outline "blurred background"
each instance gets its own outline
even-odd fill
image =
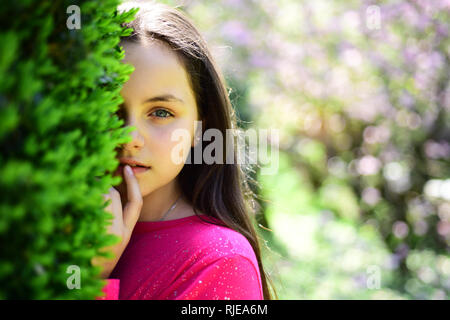
[[[263,253],[266,268],[275,285],[280,299],[450,299],[450,293],[450,65],[450,0],[412,1],[246,0],[171,1],[161,1],[186,11],[208,41],[231,89],[230,96],[245,129],[279,129],[279,166],[277,174],[263,175],[257,170],[255,175],[260,187],[255,187],[262,209],[257,218],[260,224],[271,230],[259,229],[268,247]]]

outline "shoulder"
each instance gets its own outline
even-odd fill
[[[249,241],[240,233],[228,227],[201,222],[200,218],[195,224],[195,231],[186,244],[190,250],[190,255],[186,257],[185,267],[180,278],[180,282],[175,299],[187,299],[252,300],[263,299],[262,283],[257,258]]]
[[[222,225],[218,220],[203,215],[187,219],[176,231],[180,246],[176,250],[175,258],[180,267],[179,271],[174,279],[173,285],[167,293],[167,298],[174,299],[262,299],[263,295],[258,261],[251,245],[247,238],[237,231]]]
[[[225,226],[204,222],[201,219],[207,220],[211,222],[219,222],[219,220],[204,216],[196,218],[196,231],[192,236],[190,240],[190,245],[191,245],[202,250],[203,256],[207,255],[212,259],[216,259],[225,256],[241,256],[246,258],[253,262],[256,262],[256,257],[253,249],[250,243],[246,237],[237,231]]]
[[[176,299],[198,299],[203,300],[207,299],[220,300],[256,300],[263,299],[263,292],[261,280],[259,272],[256,266],[245,257],[238,254],[223,256],[210,263],[197,265],[200,268],[194,268],[186,271],[181,277],[179,289],[179,294]]]

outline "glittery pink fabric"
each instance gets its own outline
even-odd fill
[[[111,291],[117,289],[121,300],[176,300],[180,299],[187,300],[262,300],[263,296],[260,273],[255,253],[247,239],[238,232],[223,226],[219,226],[204,222],[200,219],[215,220],[203,215],[199,217],[195,215],[174,220],[151,222],[137,222],[129,243],[112,273],[109,280],[120,280],[120,289],[110,286]],[[113,297],[115,292],[106,292],[106,297]]]
[[[101,297],[98,297],[94,300],[118,300],[119,296],[119,292],[120,280],[116,279],[106,279],[107,281],[106,286],[102,288],[103,294]]]

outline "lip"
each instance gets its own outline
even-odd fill
[[[132,170],[135,175],[139,175],[149,171],[152,168],[150,167],[131,167]],[[124,168],[126,164],[120,164],[116,170],[114,174],[119,175],[123,176]]]
[[[120,158],[119,161],[121,165],[125,165],[127,164],[132,165],[136,165],[146,167],[150,167],[150,166],[136,160],[127,158]]]

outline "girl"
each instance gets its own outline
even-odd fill
[[[248,214],[252,209],[246,202],[252,200],[250,190],[235,156],[233,164],[226,163],[226,146],[222,145],[223,162],[208,164],[185,160],[199,149],[202,155],[203,147],[196,133],[199,128],[207,129],[216,128],[226,137],[226,129],[236,128],[236,121],[227,93],[225,83],[204,41],[189,19],[177,10],[158,3],[142,1],[121,3],[118,11],[128,11],[132,8],[139,7],[135,20],[125,25],[135,31],[121,42],[125,52],[124,62],[133,65],[135,69],[121,91],[124,100],[119,114],[128,124],[137,128],[132,134],[133,139],[119,150],[120,165],[116,174],[122,175],[123,181],[116,189],[112,187],[104,199],[111,199],[111,204],[105,209],[115,216],[109,232],[122,237],[122,242],[112,247],[115,258],[107,261],[95,257],[93,264],[102,267],[102,277],[108,280],[104,299],[272,299],[262,263],[258,238]],[[186,132],[190,138],[181,142],[184,160],[181,164],[174,159],[173,150],[181,144],[172,137],[176,129]],[[131,173],[127,171],[129,164],[136,164]]]

